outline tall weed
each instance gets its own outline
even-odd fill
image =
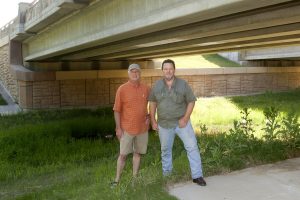
[[[263,136],[265,139],[271,141],[277,138],[277,137],[280,132],[280,126],[281,128],[280,121],[280,114],[278,109],[273,106],[272,106],[264,109],[264,114],[266,119],[265,122],[265,127],[261,129],[264,130],[265,134]]]
[[[298,116],[292,113],[290,113],[285,117],[283,117],[280,133],[280,137],[285,141],[290,148],[300,148],[300,124],[298,121]]]

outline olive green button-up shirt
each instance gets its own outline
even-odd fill
[[[185,114],[188,103],[189,103],[197,100],[192,90],[186,81],[176,77],[175,78],[170,89],[168,87],[164,80],[165,79],[158,80],[153,87],[148,100],[152,102],[157,102],[157,107],[158,123],[161,127],[166,128],[175,128],[178,124],[178,120]]]

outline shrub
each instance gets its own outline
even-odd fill
[[[280,115],[278,109],[272,106],[273,107],[265,108],[263,113],[264,113],[266,120],[265,128],[261,129],[265,131],[265,134],[262,136],[267,140],[273,140],[277,138],[277,137],[280,132],[280,128],[281,126],[279,120]]]
[[[287,143],[290,148],[300,148],[300,124],[298,121],[298,116],[292,113],[290,113],[285,117],[283,117],[282,124],[280,132],[280,137]]]
[[[229,130],[230,134],[235,135],[235,136],[241,138],[239,139],[246,138],[254,138],[254,131],[253,126],[252,119],[249,118],[250,110],[247,108],[243,108],[241,112],[240,111],[241,115],[242,115],[240,120],[234,120],[233,125],[233,129],[231,129]]]

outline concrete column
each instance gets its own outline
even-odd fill
[[[18,81],[19,89],[19,104],[21,108],[28,109],[32,109],[33,107],[33,83],[30,81]]]
[[[9,63],[15,65],[23,65],[22,48],[22,43],[18,41],[11,40],[9,43]]]
[[[19,2],[18,17],[18,21],[22,24],[24,24],[26,19],[25,16],[26,18],[26,10],[30,7],[30,3],[25,3],[21,2],[20,4]]]

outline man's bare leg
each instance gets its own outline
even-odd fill
[[[140,165],[141,155],[138,153],[133,153],[133,177],[136,177],[138,173]]]
[[[125,165],[127,156],[126,155],[122,155],[120,154],[117,161],[117,170],[116,175],[115,182],[119,182],[121,175]]]

